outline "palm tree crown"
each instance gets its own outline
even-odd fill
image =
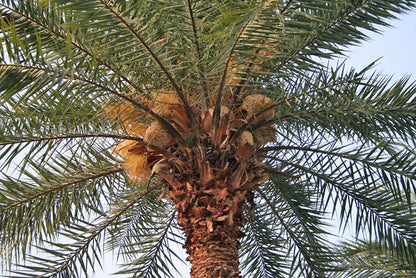
[[[416,273],[416,220],[414,212],[416,170],[415,157],[416,86],[405,77],[395,82],[374,73],[371,65],[359,71],[342,66],[331,68],[322,62],[342,54],[346,47],[365,39],[364,31],[374,31],[388,19],[413,7],[416,1],[336,0],[331,1],[255,0],[239,1],[165,0],[1,0],[0,5],[1,21],[0,94],[0,236],[2,267],[14,277],[87,277],[101,262],[101,256],[108,251],[115,253],[122,263],[119,273],[135,277],[177,277],[181,272],[175,263],[172,243],[182,243],[192,264],[191,277],[338,277],[378,275],[382,277],[410,277]],[[369,242],[359,241],[340,247],[328,240],[327,218],[338,218],[342,227],[353,222],[357,234],[370,238]]]

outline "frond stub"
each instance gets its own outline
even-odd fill
[[[214,108],[212,107],[206,111],[204,118],[202,122],[202,130],[207,133],[211,131],[213,127],[212,122],[214,114]],[[229,108],[225,106],[220,106],[220,119],[222,119],[225,115],[229,113]]]

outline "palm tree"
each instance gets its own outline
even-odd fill
[[[0,5],[1,16],[0,113],[0,152],[2,172],[0,187],[0,236],[2,267],[14,277],[83,277],[102,264],[101,254],[112,251],[124,262],[119,273],[137,277],[176,277],[178,271],[173,243],[183,243],[192,266],[191,277],[326,277],[335,271],[349,271],[339,267],[342,257],[328,238],[327,219],[336,216],[342,225],[355,224],[357,234],[372,238],[378,248],[385,248],[394,259],[413,269],[416,264],[416,221],[414,206],[416,171],[415,154],[416,86],[405,77],[395,82],[372,71],[372,64],[360,71],[341,66],[333,68],[326,66],[328,59],[342,55],[347,46],[365,39],[364,30],[374,31],[388,19],[413,7],[416,1],[335,0],[293,1],[120,0],[1,0]]]

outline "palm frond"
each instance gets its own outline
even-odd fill
[[[386,138],[398,138],[412,141],[412,124],[414,120],[414,104],[413,99],[415,88],[414,84],[409,84],[409,77],[398,81],[392,85],[389,85],[391,79],[376,75],[367,77],[369,68],[357,73],[353,70],[347,73],[343,73],[342,66],[332,71],[327,72],[323,70],[316,75],[304,80],[299,78],[295,84],[287,84],[288,87],[280,89],[284,91],[283,97],[278,100],[280,113],[275,120],[287,128],[312,128],[324,131],[331,130],[334,136],[345,136],[354,140],[356,136],[377,141]],[[308,118],[313,119],[309,124]],[[289,123],[295,123],[294,127]],[[303,89],[299,92],[299,88]]]
[[[268,196],[260,190],[260,195],[264,200],[268,206],[269,211],[274,215],[279,226],[281,226],[282,232],[287,235],[283,237],[287,239],[287,253],[290,257],[289,261],[290,265],[290,269],[289,276],[314,277],[325,277],[324,272],[327,266],[330,256],[330,252],[323,247],[322,240],[324,232],[319,227],[318,223],[313,223],[320,218],[315,218],[320,212],[302,208],[297,205],[290,204],[290,200],[283,200],[283,203],[287,202],[289,206],[292,205],[292,209],[296,210],[297,215],[285,216],[285,210],[280,211],[280,206],[278,210],[272,201],[273,195]],[[301,205],[306,208],[306,203]]]
[[[0,189],[0,214],[1,218],[0,240],[4,248],[2,254],[3,259],[24,257],[30,250],[31,245],[52,239],[60,229],[79,217],[93,213],[102,206],[102,195],[107,193],[113,184],[118,184],[119,174],[123,170],[110,162],[104,163],[102,158],[98,161],[88,161],[84,164],[74,159],[69,160],[62,157],[54,160],[55,168],[47,169],[33,164],[30,170],[27,166],[25,174],[17,179],[6,175],[2,175]],[[94,160],[100,158],[96,156]]]
[[[55,236],[60,236],[63,243],[52,241],[40,241],[40,243],[47,243],[46,247],[39,246],[36,248],[43,252],[43,256],[35,256],[31,255],[26,265],[19,265],[22,270],[12,271],[19,275],[10,277],[66,277],[69,275],[76,277],[88,277],[90,272],[94,270],[95,263],[97,262],[101,265],[100,261],[103,250],[100,247],[105,237],[105,231],[112,225],[127,211],[133,206],[144,198],[151,192],[160,186],[157,182],[146,188],[140,190],[140,193],[130,197],[128,202],[120,204],[108,213],[99,209],[102,206],[95,204],[88,204],[88,207],[98,214],[98,218],[90,222],[87,222],[75,216],[71,220],[70,225],[66,224]],[[81,217],[84,218],[81,207],[76,209],[80,211]],[[72,242],[67,244],[65,240]]]
[[[128,226],[123,231],[123,238],[125,241],[119,246],[122,257],[127,257],[123,266],[123,270],[118,271],[116,274],[129,274],[133,277],[176,277],[181,276],[181,272],[177,262],[184,262],[177,254],[173,246],[179,247],[178,243],[182,243],[183,239],[179,234],[179,228],[174,220],[175,212],[171,210],[167,211],[167,215],[160,215],[160,207],[154,207],[159,211],[150,219],[143,221],[143,217],[137,216],[127,222]],[[147,207],[141,209],[146,212],[146,218],[150,216],[150,212],[152,208]],[[159,220],[154,219],[156,216]]]
[[[248,206],[246,213],[249,217],[248,222],[243,230],[246,234],[241,243],[240,256],[242,263],[241,267],[243,276],[258,277],[285,277],[288,273],[290,268],[287,264],[286,259],[287,255],[286,251],[287,245],[282,234],[284,232],[272,217],[270,217],[270,212],[266,204],[259,201],[258,196],[253,202],[253,204]]]
[[[338,252],[340,256],[340,260],[334,267],[335,269],[329,277],[337,278],[346,277],[413,277],[416,273],[414,267],[410,265],[405,261],[396,258],[386,249],[378,244],[364,241],[352,242],[343,242],[338,248]]]
[[[342,148],[335,147],[337,155],[333,154],[326,155],[324,149],[332,146],[322,144],[313,151],[307,147],[299,148],[305,151],[296,151],[291,154],[290,147],[287,147],[286,157],[282,159],[275,157],[270,157],[278,162],[283,170],[288,171],[297,176],[311,186],[316,188],[324,210],[330,202],[340,209],[340,213],[342,224],[353,220],[358,233],[368,229],[371,235],[375,235],[382,242],[391,246],[397,246],[396,252],[410,260],[414,260],[414,237],[413,220],[415,216],[411,212],[414,205],[410,201],[414,195],[414,178],[407,168],[413,165],[412,153],[402,155],[390,155],[388,150],[384,152],[380,146],[369,148],[367,154],[364,146],[359,149],[359,153],[364,155],[363,160],[355,156],[342,156]],[[398,170],[398,165],[403,166],[406,170]],[[355,153],[356,149],[349,153]],[[278,151],[276,155],[281,156]]]

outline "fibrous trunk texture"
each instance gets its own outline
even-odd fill
[[[192,263],[191,278],[239,278],[238,250],[239,246],[238,239],[244,235],[240,230],[245,221],[244,212],[245,204],[251,195],[253,188],[264,176],[263,170],[259,161],[253,154],[254,149],[246,143],[245,148],[236,150],[228,147],[222,148],[214,145],[210,142],[210,138],[206,138],[193,147],[181,152],[180,158],[185,164],[179,169],[171,171],[166,180],[170,180],[169,194],[175,205],[178,215],[178,223],[184,229],[186,240],[184,247],[189,255],[188,260]]]
[[[189,255],[188,260],[192,263],[191,278],[200,278],[205,277],[214,278],[232,278],[239,277],[238,250],[239,246],[238,239],[244,235],[240,231],[240,227],[244,224],[244,220],[243,210],[246,198],[244,190],[225,184],[224,180],[212,180],[204,185],[197,181],[193,186],[189,182],[185,186],[179,189],[181,193],[180,199],[176,197],[179,190],[172,187],[171,194],[177,202],[178,222],[184,230],[186,237],[186,241],[184,247]]]
[[[196,278],[208,277],[213,278],[239,277],[238,248],[238,238],[240,237],[239,226],[236,222],[234,225],[223,225],[217,226],[213,232],[207,232],[206,228],[202,227],[193,227],[197,229],[188,228],[186,235],[188,239],[186,245],[187,252],[189,255],[188,259],[192,263],[191,273],[191,277]]]

